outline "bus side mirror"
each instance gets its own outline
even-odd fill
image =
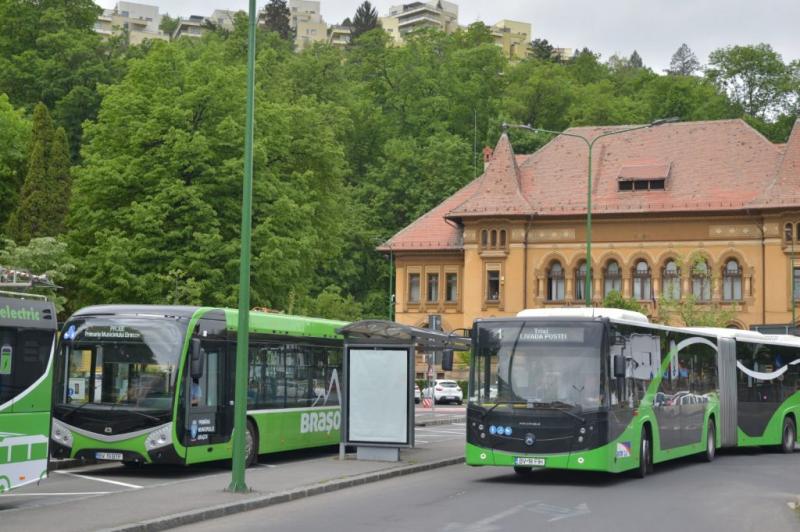
[[[619,378],[624,378],[626,375],[626,369],[625,358],[621,355],[615,355],[613,358],[613,371],[614,377]]]
[[[191,340],[190,378],[195,379],[200,379],[204,373],[204,352],[202,348],[200,339],[195,338]]]
[[[442,360],[441,366],[443,371],[452,371],[453,365],[454,351],[451,349],[443,349]]]

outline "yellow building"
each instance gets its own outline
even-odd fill
[[[502,49],[505,56],[512,59],[524,59],[529,55],[528,49],[531,41],[532,27],[530,23],[521,22],[509,20],[502,20],[489,27],[495,42]]]
[[[381,27],[390,35],[396,45],[402,45],[406,35],[418,30],[428,28],[438,29],[447,33],[455,32],[458,28],[458,5],[441,0],[434,0],[427,2],[415,2],[391,7],[389,15],[380,18]]]
[[[748,328],[758,324],[791,324],[793,302],[800,298],[800,259],[795,258],[794,247],[800,254],[800,120],[786,145],[774,145],[742,120],[727,120],[668,124],[610,136],[597,141],[593,150],[591,287],[593,305],[598,305],[612,289],[639,301],[653,317],[659,313],[661,298],[696,299],[700,308],[731,309],[734,313],[728,327]],[[532,155],[515,155],[507,134],[503,134],[494,150],[485,150],[486,172],[384,243],[379,249],[394,255],[396,267],[396,321],[421,327],[439,319],[445,331],[468,327],[479,317],[512,316],[524,308],[583,305],[586,255],[587,146],[582,140],[560,135]],[[567,131],[590,139],[619,127],[581,127]],[[798,288],[792,298],[792,275]]]

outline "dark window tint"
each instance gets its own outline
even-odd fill
[[[53,332],[28,329],[0,328],[0,404],[4,403],[24,391],[43,375],[47,367],[53,340]]]

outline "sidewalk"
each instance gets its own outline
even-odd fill
[[[3,512],[3,530],[57,530],[61,532],[93,530],[142,531],[162,530],[259,508],[368,483],[463,462],[464,444],[462,439],[452,439],[401,451],[401,461],[393,463],[358,461],[351,454],[343,462],[333,455],[272,465],[266,455],[258,467],[247,469],[246,482],[252,492],[247,494],[232,494],[224,491],[230,480],[230,471],[216,472],[208,475],[188,477],[139,489],[134,489],[85,498],[64,504],[40,507],[34,511],[16,510]]]

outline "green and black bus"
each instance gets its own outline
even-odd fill
[[[538,467],[615,472],[630,471],[640,477],[652,471],[653,464],[692,454],[711,462],[720,447],[769,446],[786,453],[794,451],[800,410],[800,338],[763,335],[755,332],[726,329],[679,328],[650,324],[644,315],[617,309],[527,309],[514,318],[476,319],[473,330],[473,352],[469,388],[466,463],[473,466],[507,466],[524,475]]]
[[[51,443],[54,457],[120,461],[125,464],[162,463],[189,464],[231,458],[232,443],[237,311],[229,309],[185,306],[108,305],[88,307],[74,314],[63,326],[58,349]],[[343,339],[336,331],[346,322],[262,312],[250,312],[248,398],[246,447],[248,465],[256,461],[258,454],[336,444],[340,442],[339,374],[341,370]]]
[[[47,475],[53,364],[57,326],[56,310],[53,303],[40,296],[3,291],[0,295],[0,493],[43,479]]]

